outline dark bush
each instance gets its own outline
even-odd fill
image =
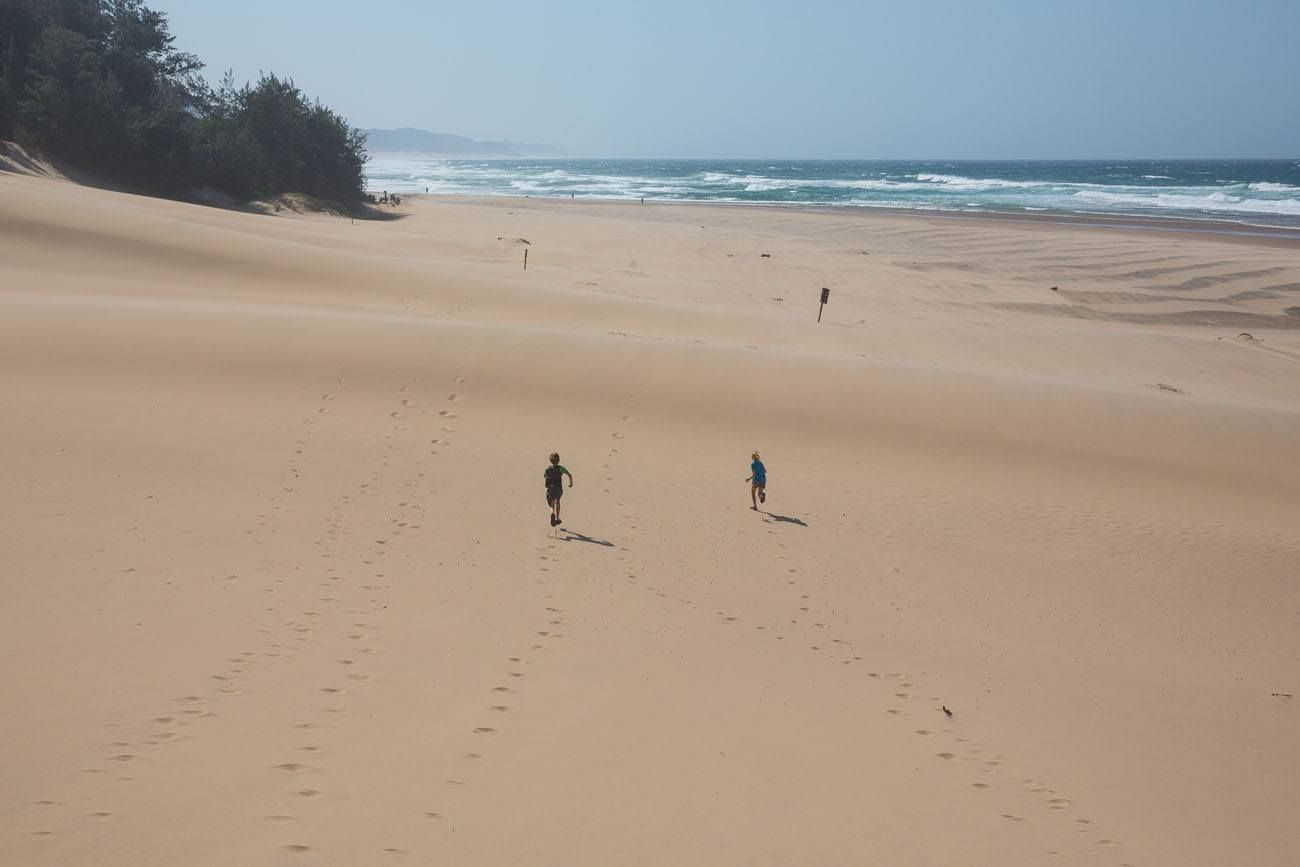
[[[346,203],[358,201],[363,191],[364,136],[327,107],[307,99],[291,80],[264,74],[255,85],[236,87],[230,75],[214,90],[199,79],[199,59],[175,49],[165,16],[147,8],[141,0],[0,0],[0,137],[15,138],[111,181],[163,195],[185,195],[207,186],[241,198],[295,191]]]

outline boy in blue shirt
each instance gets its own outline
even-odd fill
[[[751,493],[752,509],[758,511],[758,503],[765,502],[766,469],[760,458],[760,453],[756,451],[752,453],[751,474],[746,480],[751,482]]]

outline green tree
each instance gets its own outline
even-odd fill
[[[112,181],[153,192],[184,195],[206,185],[243,198],[294,191],[343,202],[360,200],[365,152],[363,135],[327,107],[309,100],[290,79],[264,74],[255,84],[236,87],[230,74],[214,89],[199,79],[199,59],[176,49],[165,16],[145,6],[143,0],[0,0],[0,137],[14,137]]]

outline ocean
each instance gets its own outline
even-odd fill
[[[704,202],[990,212],[1141,216],[1226,221],[1264,226],[1300,227],[1300,160],[1226,160],[1198,161],[1132,160],[1086,161],[797,161],[775,160],[444,160],[377,157],[366,165],[368,190],[459,195],[528,196],[593,199]]]

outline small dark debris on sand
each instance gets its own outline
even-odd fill
[[[952,718],[954,716],[953,712],[944,705],[940,707],[948,718]]]
[[[771,258],[771,254],[769,253],[761,253],[760,256],[762,258]]]
[[[1053,287],[1050,287],[1050,291],[1059,291],[1059,287],[1055,286],[1051,286]]]
[[[1292,694],[1276,692],[1270,694],[1272,697],[1276,697],[1290,699],[1294,697]]]
[[[1158,389],[1180,394],[1184,393],[1182,389],[1175,386],[1163,383],[1157,383],[1154,387],[1158,388]]]

